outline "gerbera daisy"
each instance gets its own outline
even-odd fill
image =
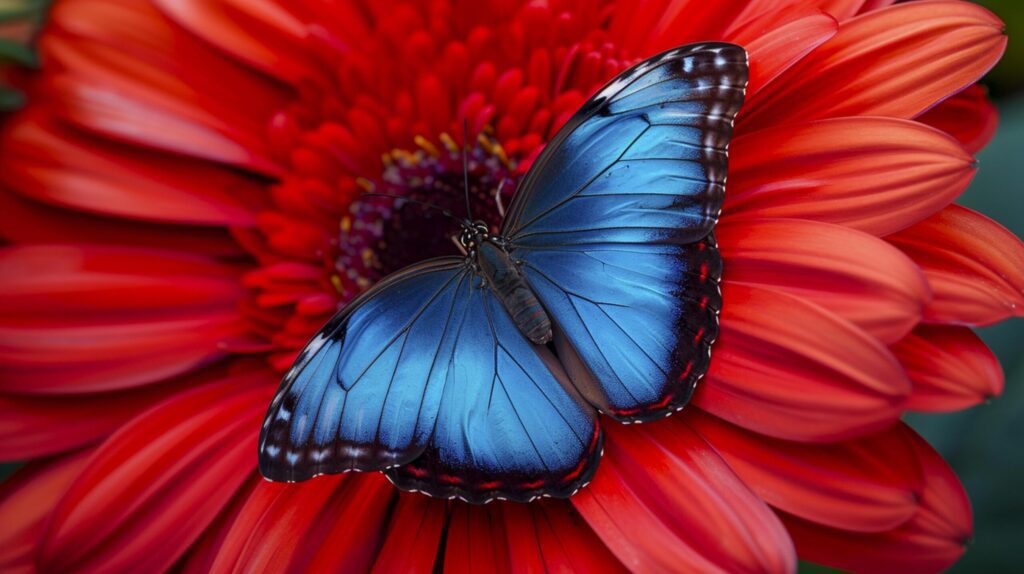
[[[851,570],[941,570],[961,556],[972,529],[968,498],[948,465],[898,418],[908,409],[935,411],[967,408],[1002,391],[1000,365],[969,328],[1024,314],[1024,244],[985,216],[951,204],[969,183],[996,118],[976,80],[1000,58],[1007,41],[1000,20],[977,5],[955,0],[609,1],[605,0],[373,2],[338,0],[58,0],[40,40],[43,69],[27,84],[32,103],[5,123],[0,140],[0,232],[9,243],[0,253],[0,457],[31,462],[0,486],[0,567],[11,571],[444,570],[583,570],[793,571],[798,558]],[[398,492],[377,473],[326,477],[296,485],[266,483],[256,473],[256,436],[270,396],[302,344],[341,305],[401,265],[453,250],[442,223],[417,208],[361,198],[371,188],[446,205],[461,201],[461,165],[453,156],[465,117],[476,137],[470,159],[474,212],[495,217],[494,188],[506,179],[506,197],[547,140],[597,87],[633,62],[672,46],[709,39],[738,43],[749,52],[751,80],[731,148],[726,204],[717,232],[724,261],[722,329],[708,373],[686,411],[665,421],[628,427],[606,422],[606,453],[593,483],[568,500],[475,506]]]

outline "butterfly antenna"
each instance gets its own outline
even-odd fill
[[[467,214],[469,221],[473,220],[471,209],[469,185],[468,160],[468,147],[469,143],[468,136],[468,119],[464,118],[463,123],[464,139],[462,153],[463,157],[464,177],[464,191],[466,204]]]
[[[468,224],[468,221],[455,215],[448,210],[435,204],[406,197],[399,195],[374,192],[364,193],[363,196],[380,197],[390,198],[395,200],[408,202],[438,211],[441,214],[454,220],[464,226]]]

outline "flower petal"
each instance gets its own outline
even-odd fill
[[[447,574],[472,574],[480,571],[507,574],[511,574],[511,561],[505,522],[497,505],[477,506],[456,503],[452,508],[444,554],[444,569]]]
[[[271,76],[294,83],[309,74],[311,55],[305,47],[306,27],[285,9],[286,3],[276,4],[269,2],[211,2],[192,0],[155,0],[155,4],[172,20],[232,58]],[[346,6],[335,4],[339,10]]]
[[[953,137],[917,122],[886,118],[849,117],[781,126],[737,137],[730,146],[729,186],[722,217],[743,215],[810,219],[839,224],[877,235],[892,233],[928,217],[953,201],[968,186],[975,172],[975,161]]]
[[[590,528],[570,504],[564,501],[539,501],[528,505],[510,503],[501,505],[508,535],[509,552],[512,572],[578,572],[611,573],[626,572],[625,568]]]
[[[886,238],[891,243],[909,255],[924,271],[934,295],[932,302],[924,309],[924,321],[970,325],[987,325],[1012,317],[1024,316],[1024,242],[994,221],[967,208],[953,205],[912,227]]]
[[[240,246],[225,229],[219,227],[189,226],[185,233],[182,226],[111,218],[49,206],[25,198],[0,187],[0,236],[9,242],[25,244],[55,243],[110,245],[131,245],[135,247],[186,252],[201,255],[236,257],[243,254]]]
[[[433,572],[447,518],[446,503],[415,493],[399,493],[397,506],[389,523],[385,539],[373,568],[374,572],[382,574],[398,572],[427,574]]]
[[[0,531],[0,570],[8,574],[22,573],[31,574],[36,572],[35,556],[52,510],[84,466],[90,451],[81,451],[49,460],[29,463],[0,484]]]
[[[623,47],[632,51],[638,46],[642,46],[638,53],[645,55],[651,55],[683,44],[720,38],[732,22],[739,16],[748,0],[719,0],[715,2],[705,2],[701,0],[664,0],[638,3],[634,1],[620,2],[616,20],[629,20],[629,27],[616,36]]]
[[[657,424],[633,426],[607,425],[605,455],[594,481],[570,500],[598,535],[627,567],[635,571],[791,572],[795,570],[795,557],[784,530],[765,504],[749,490],[707,443],[678,419],[670,419]]]
[[[947,0],[924,0],[894,5],[859,16],[843,23],[835,36],[786,72],[770,89],[763,90],[746,102],[737,123],[737,128],[746,131],[798,121],[856,115],[888,116],[907,119],[915,117],[944,99],[974,83],[1000,59],[1007,42],[1002,21],[987,10],[972,3]]]
[[[749,79],[746,98],[750,98],[817,47],[835,35],[839,26],[834,18],[805,3],[795,3],[782,9],[776,4],[757,16],[745,20],[724,35],[727,40],[742,46],[747,50],[749,62]]]
[[[772,506],[811,521],[849,530],[874,532],[895,528],[912,517],[917,510],[917,498],[924,482],[911,445],[903,433],[886,431],[857,440],[825,445],[811,445],[774,439],[743,430],[693,408],[684,420],[705,438],[754,492]]]
[[[889,426],[900,416],[911,386],[900,364],[884,345],[858,328],[820,307],[789,295],[738,283],[726,282],[724,286],[720,338],[715,344],[710,368],[694,397],[694,404],[717,416],[742,427],[782,439],[816,442],[829,442],[861,436]]]
[[[823,10],[831,14],[836,18],[840,20],[846,20],[858,14],[891,4],[896,0],[816,0],[816,4]]]
[[[60,206],[100,214],[132,219],[205,225],[252,225],[262,202],[262,184],[208,163],[149,152],[84,136],[42,118],[33,118],[24,114],[10,126],[0,149],[0,166],[6,184],[23,195]]]
[[[267,149],[266,126],[272,112],[283,105],[286,92],[278,86],[227,61],[181,31],[146,2],[125,3],[112,0],[88,0],[84,2],[56,5],[50,16],[52,30],[44,36],[41,46],[42,54],[60,70],[44,83],[60,116],[89,131],[146,148],[154,148],[241,167],[272,175],[280,171]],[[82,18],[83,11],[94,17]]]
[[[224,539],[210,572],[304,572],[367,571],[375,559],[383,537],[387,511],[393,499],[394,488],[378,473],[328,476],[297,484],[275,483],[260,481],[244,504]]]
[[[924,114],[918,117],[917,120],[947,133],[956,138],[968,152],[975,154],[982,150],[994,136],[999,122],[998,110],[988,96],[987,90],[982,84],[975,84],[967,89],[945,100]]]
[[[62,452],[95,442],[119,428],[123,423],[154,404],[186,387],[177,382],[112,393],[83,395],[67,397],[38,397],[6,394],[0,395],[0,460],[13,461],[30,459]]]
[[[253,473],[243,486],[239,488],[218,516],[203,533],[199,539],[180,562],[180,573],[185,574],[210,574],[213,564],[230,530],[235,524],[245,505],[254,491],[265,480],[257,473]]]
[[[1003,372],[998,359],[979,337],[968,328],[953,326],[921,326],[893,347],[893,351],[906,369],[914,385],[914,389],[907,403],[909,409],[941,412],[963,410],[1002,394],[1004,382]]]
[[[870,534],[838,530],[790,516],[782,516],[787,528],[794,538],[801,558],[821,564],[854,572],[902,573],[940,572],[952,565],[963,553],[972,532],[970,503],[964,490],[953,471],[926,442],[904,426],[900,430],[911,437],[926,480],[917,514],[904,525],[886,532]]]
[[[160,251],[125,248],[55,246],[12,247],[0,252],[0,274],[6,279],[0,286],[0,368],[2,389],[22,393],[73,393],[107,391],[150,383],[188,372],[224,355],[218,344],[244,329],[236,307],[242,293],[235,269],[217,261]]]
[[[241,375],[183,393],[138,416],[100,446],[57,506],[40,552],[39,565],[43,571],[91,570],[120,571],[128,569],[155,572],[169,568],[210,524],[255,467],[254,440],[271,391],[269,376],[253,374]]]
[[[746,219],[728,218],[719,225],[716,235],[723,258],[725,278],[729,281],[756,285],[788,293],[819,305],[845,319],[886,343],[895,342],[907,334],[920,320],[923,307],[930,298],[930,291],[922,273],[913,261],[881,239],[842,226],[797,219]]]

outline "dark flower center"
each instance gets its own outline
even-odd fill
[[[435,209],[400,199],[362,196],[351,203],[348,215],[341,220],[339,243],[340,252],[335,262],[343,297],[353,287],[360,291],[392,272],[414,263],[434,257],[461,254],[454,241],[460,233],[460,223]],[[446,135],[441,135],[439,146],[417,137],[418,149],[414,151],[396,150],[385,155],[383,173],[376,180],[360,179],[360,186],[366,190],[433,204],[461,218],[467,216],[462,150]],[[473,219],[485,221],[496,233],[500,227],[501,217],[496,196],[500,187],[502,205],[507,207],[517,184],[515,166],[496,141],[482,135],[468,151],[468,173],[470,205]]]

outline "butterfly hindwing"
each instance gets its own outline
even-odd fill
[[[262,474],[273,481],[298,481],[325,474],[356,470],[378,470],[410,461],[421,453],[434,426],[447,368],[438,357],[456,344],[449,318],[460,303],[456,298],[461,282],[465,281],[466,267],[463,259],[451,257],[423,262],[385,279],[339,313],[310,341],[286,375],[269,408],[259,441],[259,461]]]
[[[463,259],[444,258],[414,266],[387,279],[339,313],[307,346],[284,381],[270,407],[260,439],[260,469],[271,480],[293,481],[349,470],[384,470],[395,467],[388,475],[400,487],[444,497],[482,502],[499,497],[522,501],[539,495],[568,496],[592,476],[600,453],[600,432],[594,411],[578,395],[546,348],[535,349],[518,330],[502,305]]]
[[[542,495],[566,497],[591,479],[600,455],[601,435],[595,412],[575,392],[552,354],[545,348],[533,345],[523,336],[492,290],[484,286],[480,277],[475,275],[458,296],[467,300],[457,326],[457,344],[448,359],[451,364],[433,434],[423,454],[408,465],[388,472],[393,482],[406,490],[419,490],[447,498],[457,497],[477,503],[496,498],[523,501]]]
[[[573,116],[534,162],[513,202],[503,230],[526,277],[554,321],[560,358],[585,396],[602,411],[623,421],[650,420],[683,406],[708,366],[710,345],[716,335],[721,262],[711,234],[722,206],[732,123],[742,101],[747,79],[746,55],[742,48],[730,44],[708,43],[675,49],[640,63],[600,91]]]

